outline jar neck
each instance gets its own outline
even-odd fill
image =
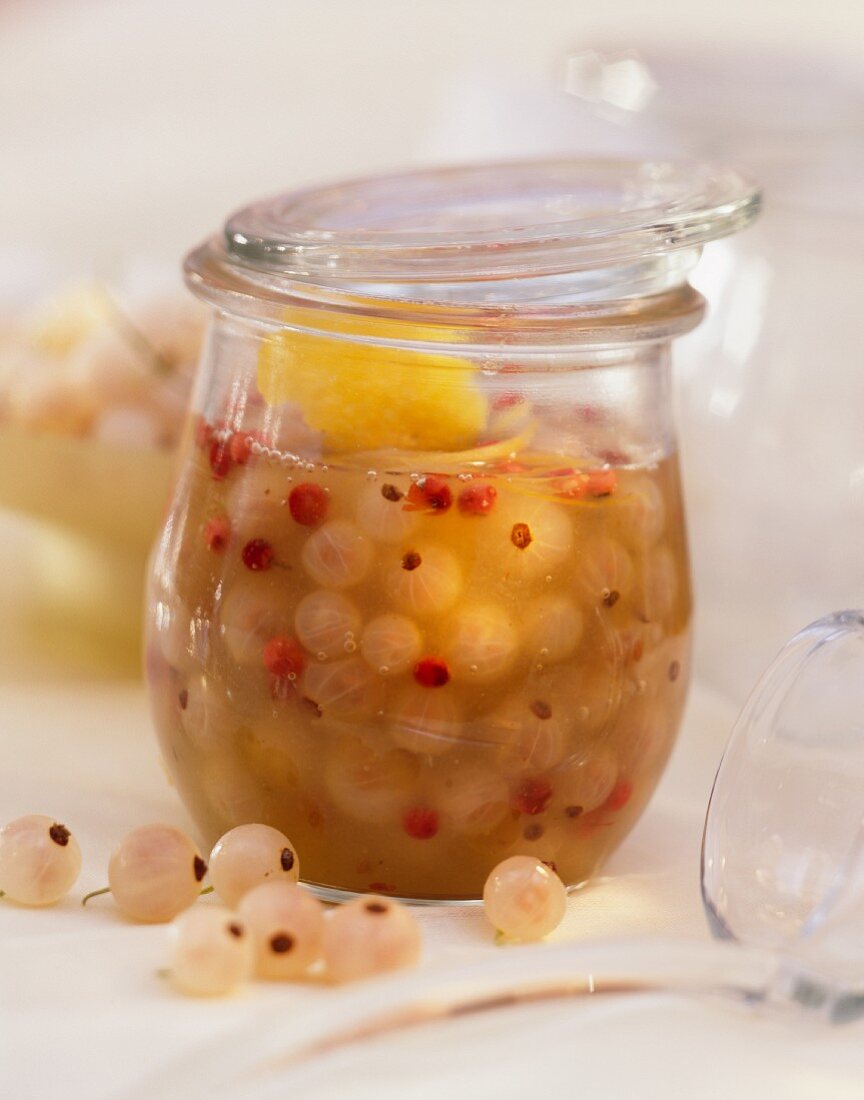
[[[326,334],[337,339],[442,351],[448,347],[483,349],[519,348],[520,357],[559,351],[611,349],[639,343],[663,342],[693,329],[704,313],[704,300],[686,281],[699,256],[699,248],[683,249],[644,259],[634,264],[548,274],[531,278],[504,278],[450,282],[354,282],[342,279],[312,281],[275,269],[239,262],[216,237],[189,254],[184,269],[190,290],[222,312],[275,327]]]

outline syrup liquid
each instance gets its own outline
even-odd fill
[[[339,463],[283,463],[264,453],[221,466],[205,445],[187,465],[153,566],[147,656],[155,718],[167,768],[208,844],[242,822],[264,822],[285,831],[299,852],[303,880],[332,890],[380,892],[413,899],[476,899],[493,865],[512,854],[529,853],[553,865],[567,886],[584,882],[621,841],[644,809],[670,753],[684,704],[689,656],[691,603],[677,461],[673,454],[654,465],[582,470],[577,460],[531,458],[447,470],[368,469]]]

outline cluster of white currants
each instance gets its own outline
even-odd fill
[[[224,835],[211,852],[209,870],[212,887],[226,905],[196,905],[208,867],[191,838],[174,826],[155,824],[132,830],[112,854],[108,870],[109,886],[95,894],[110,892],[119,909],[133,920],[148,923],[172,922],[170,975],[182,992],[202,996],[226,995],[254,975],[267,979],[301,979],[316,974],[333,983],[347,982],[416,964],[421,947],[420,927],[408,907],[390,898],[366,894],[328,913],[322,903],[299,883],[299,859],[289,840],[279,830],[263,824],[240,825]],[[71,831],[48,816],[30,814],[0,829],[0,895],[25,906],[45,906],[59,902],[75,884],[81,867],[81,850]],[[538,940],[556,928],[564,915],[567,893],[552,869],[530,856],[514,856],[499,864],[489,876],[484,891],[485,913],[502,938],[515,941]]]
[[[172,973],[175,982],[184,992],[202,995],[228,992],[250,975],[272,980],[301,979],[315,973],[336,984],[414,965],[420,957],[421,939],[419,926],[408,908],[391,899],[367,895],[329,912],[313,894],[298,884],[299,860],[288,839],[275,828],[257,823],[235,827],[222,837],[211,853],[210,875],[214,889],[230,909],[212,906],[195,907],[182,914],[173,925]]]

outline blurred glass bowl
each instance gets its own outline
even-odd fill
[[[197,303],[178,294],[121,299],[119,293],[99,283],[73,289],[34,309],[0,318],[0,506],[32,521],[32,557],[25,592],[19,594],[31,646],[76,663],[131,671],[138,663],[143,578],[149,550],[159,528],[170,487],[175,448],[183,429],[190,386],[202,338],[202,318]]]

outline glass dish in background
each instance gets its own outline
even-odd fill
[[[783,639],[826,607],[856,606],[864,599],[861,562],[864,551],[864,332],[859,317],[864,285],[864,84],[858,75],[808,59],[752,55],[721,66],[714,57],[648,58],[659,92],[647,112],[668,125],[683,151],[731,158],[758,174],[765,190],[765,214],[747,235],[708,247],[693,281],[712,304],[704,327],[681,344],[679,393],[688,503],[694,517],[698,660],[706,678],[739,703]]]
[[[6,305],[0,316],[0,506],[29,522],[29,578],[15,598],[25,637],[17,637],[15,644],[58,663],[134,671],[140,663],[140,616],[145,563],[167,501],[177,444],[202,336],[202,312],[178,292],[140,293],[95,283],[70,288],[34,303]]]

